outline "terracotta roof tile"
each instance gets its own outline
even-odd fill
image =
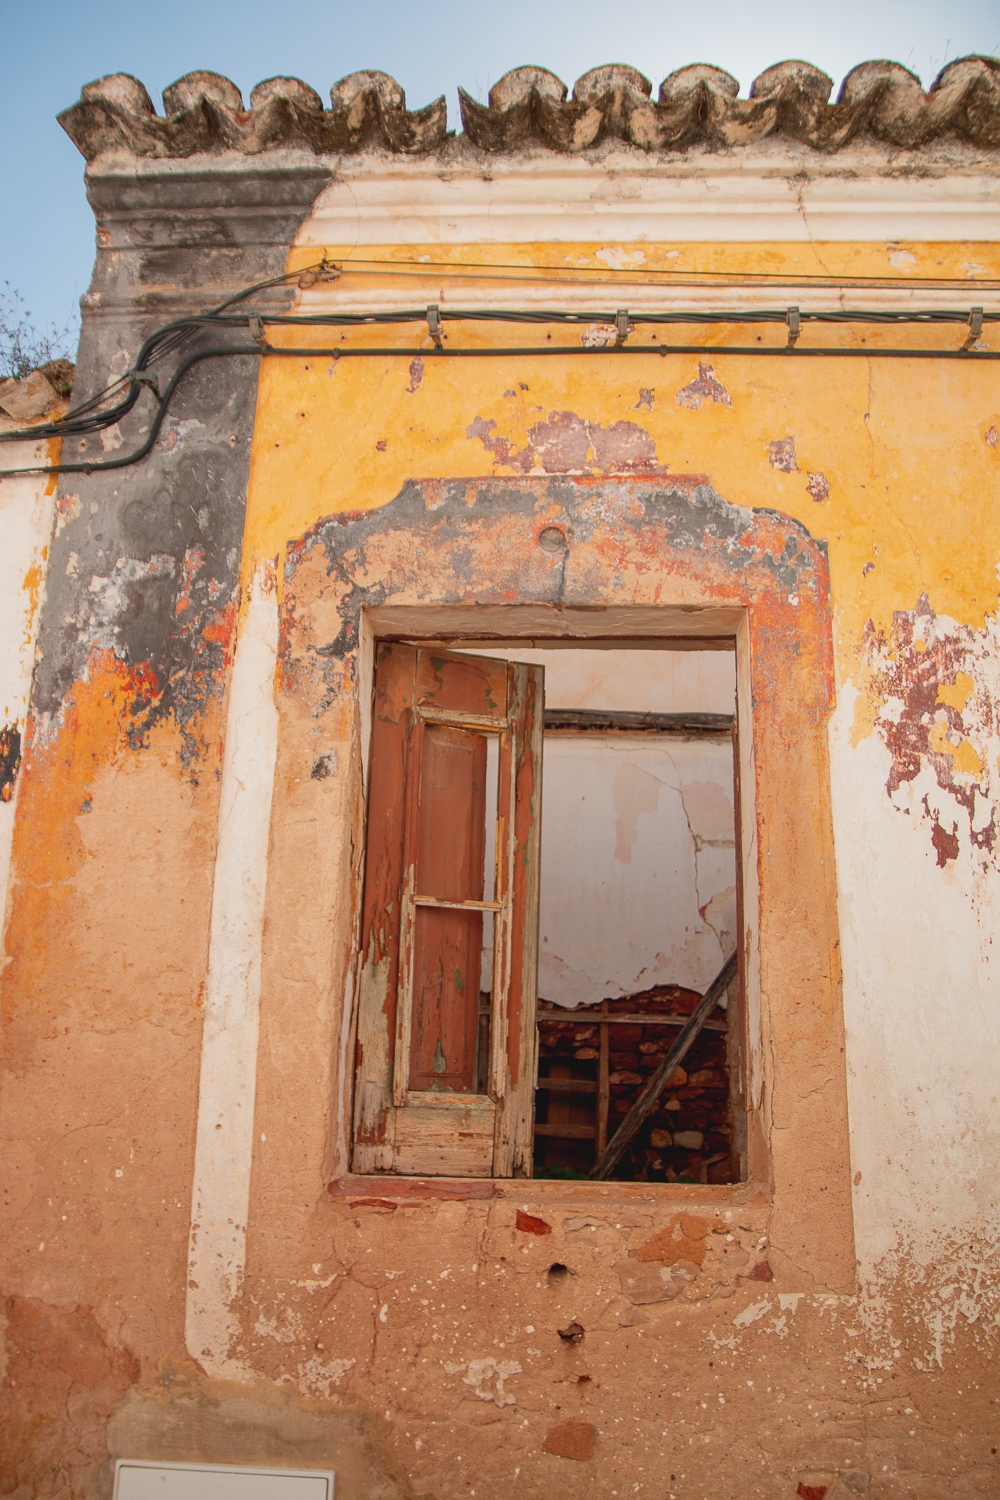
[[[951,137],[990,153],[1000,148],[1000,61],[975,55],[948,63],[926,94],[916,76],[892,61],[865,61],[847,75],[835,103],[829,103],[833,80],[809,63],[792,60],[771,66],[754,81],[747,98],[740,98],[738,81],[716,67],[694,63],[666,77],[654,102],[650,81],[629,65],[611,64],[593,69],[576,82],[572,95],[555,75],[540,67],[521,67],[506,74],[492,88],[486,106],[459,89],[464,136],[475,147],[490,153],[515,153],[532,147],[577,154],[616,139],[650,152],[677,152],[696,146],[739,148],[776,135],[828,153],[865,138],[893,148],[917,149]],[[109,150],[147,157],[181,158],[201,153],[235,152],[250,155],[291,147],[326,156],[379,149],[398,154],[427,154],[442,145],[448,132],[444,97],[419,110],[407,110],[403,89],[387,74],[364,70],[334,84],[327,109],[314,89],[296,78],[272,78],[255,86],[246,110],[238,87],[220,74],[190,72],[163,92],[164,116],[157,115],[144,85],[128,74],[111,75],[84,86],[80,100],[58,118],[88,161]]]

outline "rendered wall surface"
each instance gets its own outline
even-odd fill
[[[715,740],[679,735],[601,735],[589,730],[583,734],[548,733],[545,739],[542,806],[542,852],[538,995],[567,1006],[588,1005],[670,982],[704,991],[735,947],[736,925],[732,743],[727,732]],[[736,705],[734,653],[722,651],[534,650],[521,644],[505,648],[511,657],[545,666],[545,705],[550,709],[637,713],[733,715]],[[480,654],[504,655],[504,648],[476,647]]]
[[[545,745],[539,969],[539,996],[560,1005],[590,1005],[664,984],[677,984],[704,992],[735,947],[736,929],[731,746],[685,742],[650,745],[648,736],[549,736]]]
[[[960,344],[959,328],[826,328],[819,337],[861,358],[732,357],[712,344],[785,338],[752,325],[684,332],[698,353],[439,359],[420,322],[387,330],[267,329],[272,342],[399,346],[399,357],[229,360],[189,380],[146,466],[61,481],[16,806],[3,978],[6,1383],[3,1493],[87,1499],[108,1494],[113,1457],[334,1467],[342,1497],[555,1496],[990,1496],[996,1491],[998,981],[996,977],[1000,387],[996,364],[866,359],[865,348]],[[433,1185],[350,1177],[347,1132],[372,645],[379,633],[434,638],[679,635],[736,639],[753,1115],[748,1183],[720,1188],[534,1182]],[[329,259],[381,261],[292,293],[303,311],[383,307],[772,305],[996,306],[996,160],[956,144],[894,163],[862,145],[843,158],[796,146],[669,160],[613,146],[598,156],[360,156],[98,164],[99,262],[81,349],[81,393],[128,366],[142,334],[177,307],[206,307],[255,278]],[[544,328],[447,324],[454,347],[544,342]],[[537,539],[555,525],[566,542],[553,553]],[[602,324],[551,339],[603,339]]]

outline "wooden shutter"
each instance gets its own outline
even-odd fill
[[[534,1068],[543,689],[542,668],[396,643],[380,646],[376,666],[357,1036],[353,1169],[358,1172],[461,1176],[531,1176]]]
[[[736,1007],[736,1022],[738,1042],[739,1074],[739,1092],[745,1097],[747,1093],[746,1024],[745,976],[744,963],[744,898],[743,877],[741,779],[738,715],[733,720],[731,731],[734,785],[734,840],[736,887],[736,949],[738,960],[738,981]],[[729,1026],[734,1024],[730,1013]]]

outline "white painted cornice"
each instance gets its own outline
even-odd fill
[[[302,245],[472,244],[609,241],[615,243],[874,241],[987,241],[1000,239],[1000,167],[962,154],[911,164],[866,151],[842,152],[828,159],[813,153],[758,151],[651,160],[632,150],[608,154],[599,162],[550,154],[470,163],[391,158],[341,158],[334,178],[299,231]]]

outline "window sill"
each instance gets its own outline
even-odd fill
[[[715,1185],[610,1181],[530,1179],[427,1178],[348,1174],[330,1182],[328,1188],[331,1196],[369,1202],[382,1201],[388,1204],[399,1201],[455,1199],[462,1200],[529,1197],[534,1203],[569,1204],[583,1200],[610,1199],[620,1202],[706,1202],[714,1204],[763,1204],[771,1200],[760,1183],[748,1182]]]

